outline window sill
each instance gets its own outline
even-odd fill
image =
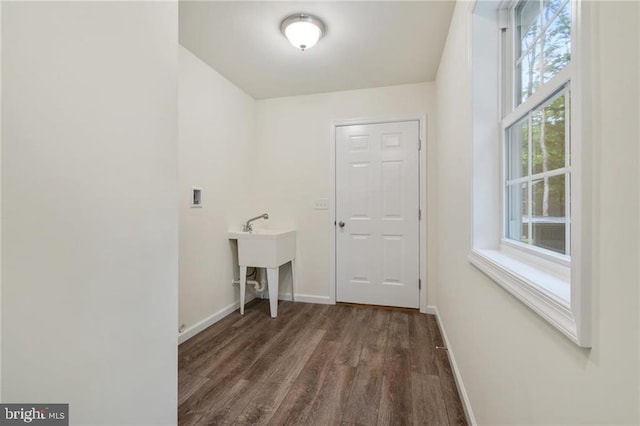
[[[467,258],[476,267],[526,305],[573,341],[579,343],[576,322],[570,307],[570,281],[532,265],[524,260],[499,250],[483,249],[473,249]]]

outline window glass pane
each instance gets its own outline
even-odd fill
[[[536,246],[563,254],[565,254],[566,240],[565,227],[566,227],[565,196],[565,175],[562,174],[534,181],[532,188],[532,244]]]
[[[569,63],[571,54],[571,16],[570,3],[566,1],[560,12],[550,24],[546,30],[542,39],[544,63],[543,70],[543,83],[550,80]],[[547,9],[546,6],[544,15],[550,14],[549,18],[553,17],[554,12],[552,8]],[[549,0],[549,5],[555,5],[560,2],[557,0]]]
[[[517,32],[520,45],[517,57],[534,44],[540,32],[541,27],[540,4],[538,1],[522,1],[516,8],[515,12],[516,24],[516,32]]]
[[[528,234],[528,185],[526,182],[517,184],[509,185],[506,192],[507,212],[506,237],[518,241],[527,243],[529,241]]]
[[[524,53],[521,61],[517,66],[517,74],[519,81],[517,97],[518,104],[523,102],[537,90],[541,83],[541,65],[540,44],[536,43],[531,49]]]
[[[534,174],[546,172],[565,167],[565,94],[557,98],[551,103],[547,105],[541,110],[535,111],[532,116],[532,173]]]
[[[542,156],[543,149],[540,148],[545,144],[541,140],[544,132],[542,123],[544,119],[542,110],[537,110],[532,113],[531,118],[532,133],[531,137],[532,149],[532,174],[537,174],[543,172],[543,166],[544,162]]]
[[[561,8],[564,9],[570,4],[570,0],[543,0],[542,23],[543,26],[552,20]]]
[[[543,84],[549,81],[570,62],[571,52],[571,2],[567,0],[522,0],[515,9],[516,35],[514,55],[517,81],[515,85],[516,101],[517,105],[521,104],[534,93]]]
[[[507,179],[511,180],[526,176],[528,175],[528,118],[513,125],[508,129],[507,136]]]

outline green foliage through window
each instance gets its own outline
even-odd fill
[[[571,0],[545,0],[543,1],[521,1],[515,9],[516,23],[516,74],[518,78],[518,83],[516,92],[517,104],[522,103],[538,89],[540,85],[549,81],[557,74],[570,62],[571,54]]]

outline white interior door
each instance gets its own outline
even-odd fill
[[[415,308],[419,306],[419,121],[407,121],[391,123],[339,126],[336,130],[336,301],[347,302]]]

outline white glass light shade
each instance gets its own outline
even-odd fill
[[[304,50],[314,46],[323,35],[324,31],[324,25],[319,19],[310,15],[303,14],[291,15],[283,21],[281,25],[281,30],[293,46],[301,50]]]
[[[285,29],[285,34],[289,41],[296,47],[302,50],[308,49],[316,44],[321,35],[320,28],[309,22],[294,22]]]

